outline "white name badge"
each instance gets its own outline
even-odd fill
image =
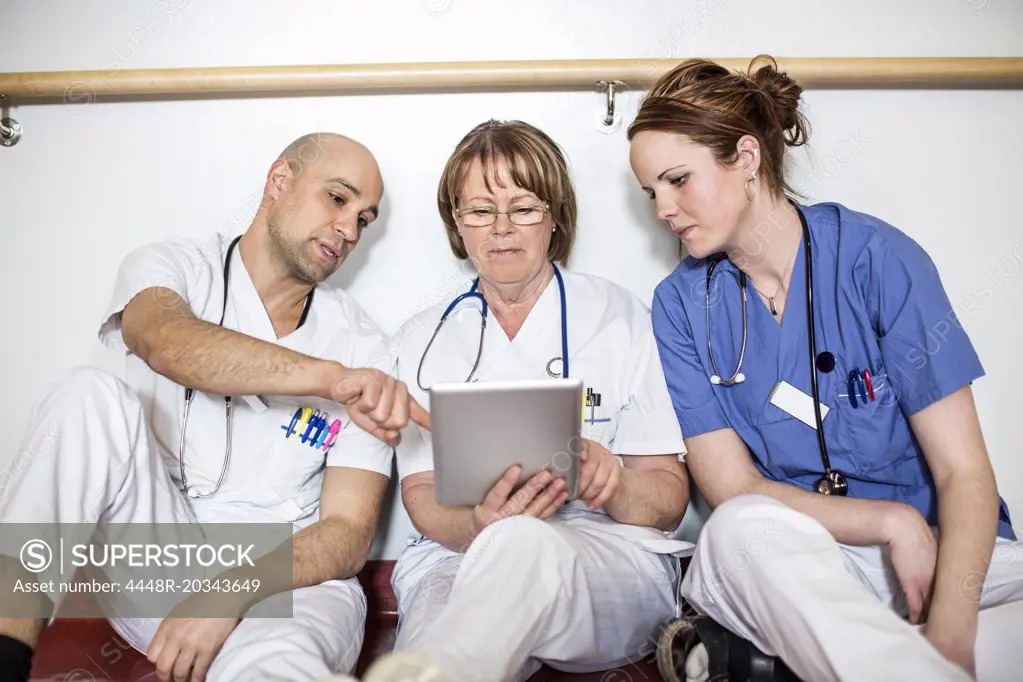
[[[816,430],[816,422],[813,404],[813,397],[782,380],[773,387],[770,397],[770,403]],[[821,420],[823,421],[830,408],[822,403],[820,403]]]

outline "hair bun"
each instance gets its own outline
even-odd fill
[[[798,146],[806,143],[809,136],[809,123],[799,110],[799,106],[803,89],[799,84],[785,73],[778,70],[777,62],[771,56],[761,55],[752,60],[748,69],[747,76],[766,99],[765,105],[771,111],[765,111],[769,118],[774,119],[784,133],[787,146]]]

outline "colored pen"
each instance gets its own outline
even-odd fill
[[[309,420],[303,433],[301,437],[301,441],[304,445],[307,441],[312,431],[315,427],[318,421],[319,417],[319,411],[317,410]]]
[[[302,410],[302,414],[299,421],[299,427],[295,430],[293,435],[298,437],[300,429],[306,425],[312,413],[312,408],[307,407]]]
[[[320,416],[317,420],[316,429],[310,439],[309,445],[314,448],[319,447],[318,441],[322,441],[322,437],[325,433],[327,429],[327,422],[325,416]]]
[[[341,423],[339,419],[335,419],[332,423],[329,430],[329,436],[323,448],[324,452],[330,449],[338,432],[340,431]]]
[[[302,408],[297,408],[293,416],[292,416],[290,424],[287,426],[281,426],[282,430],[286,430],[286,438],[289,438],[294,432],[296,425],[301,417],[302,412]]]

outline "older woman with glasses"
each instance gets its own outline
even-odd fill
[[[576,235],[576,200],[563,153],[547,135],[526,123],[489,121],[475,128],[458,144],[443,173],[438,192],[439,211],[454,255],[471,261],[479,275],[476,286],[489,308],[481,346],[479,299],[467,299],[455,306],[421,365],[430,338],[450,300],[446,300],[408,321],[400,332],[399,372],[420,404],[429,404],[426,387],[442,381],[535,379],[560,376],[565,368],[561,330],[565,319],[570,377],[581,379],[589,397],[583,425],[578,499],[567,503],[563,481],[542,471],[516,490],[523,472],[514,466],[475,507],[445,507],[436,502],[430,433],[422,428],[406,429],[396,450],[403,500],[416,530],[398,560],[392,580],[401,614],[395,654],[376,664],[367,680],[522,680],[545,663],[567,671],[603,670],[624,665],[651,651],[660,626],[675,613],[679,555],[693,546],[673,538],[688,503],[688,481],[682,464],[683,442],[663,377],[648,309],[626,289],[606,280],[565,270]]]

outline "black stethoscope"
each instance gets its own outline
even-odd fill
[[[827,373],[835,368],[835,356],[826,350],[817,355],[815,339],[815,319],[813,307],[811,236],[808,225],[800,207],[790,200],[800,219],[804,243],[806,300],[809,357],[811,366],[811,381],[817,438],[824,474],[816,483],[816,489],[820,494],[845,496],[848,491],[848,482],[842,473],[831,468],[822,423],[817,375],[818,370]],[[739,281],[742,309],[742,340],[738,362],[734,372],[727,379],[723,378],[717,368],[712,351],[710,311],[711,305],[711,279],[714,268],[727,256],[720,254],[712,259],[707,268],[706,286],[707,346],[713,374],[710,380],[712,384],[729,387],[744,381],[745,377],[741,372],[747,341],[747,278],[745,272],[739,270]]]
[[[215,486],[210,492],[200,493],[197,489],[188,487],[184,461],[185,442],[189,412],[196,392],[193,388],[185,388],[185,407],[180,436],[178,459],[182,489],[189,497],[194,499],[210,497],[218,491],[222,484],[229,466],[232,451],[233,411],[232,396],[224,396],[225,406],[226,434],[225,455],[220,474]],[[228,298],[230,266],[234,249],[242,236],[238,236],[230,244],[227,250],[224,264],[222,313],[219,326],[223,326]],[[305,322],[310,310],[315,288],[308,294],[303,311],[298,324],[299,329]]]
[[[482,353],[483,343],[489,307],[485,298],[478,290],[478,276],[468,291],[456,297],[447,307],[441,317],[420,359],[417,374],[417,384],[422,391],[428,390],[421,384],[421,374],[425,358],[437,335],[452,311],[459,303],[468,298],[478,298],[481,303],[481,323],[477,354],[471,370],[465,382],[471,382],[478,368]],[[553,378],[569,378],[569,364],[567,330],[567,312],[565,288],[562,276],[557,266],[551,262],[559,289],[561,317],[561,342],[562,356],[551,358],[546,365],[546,373]],[[554,371],[554,366],[559,360],[563,366],[560,372]]]

